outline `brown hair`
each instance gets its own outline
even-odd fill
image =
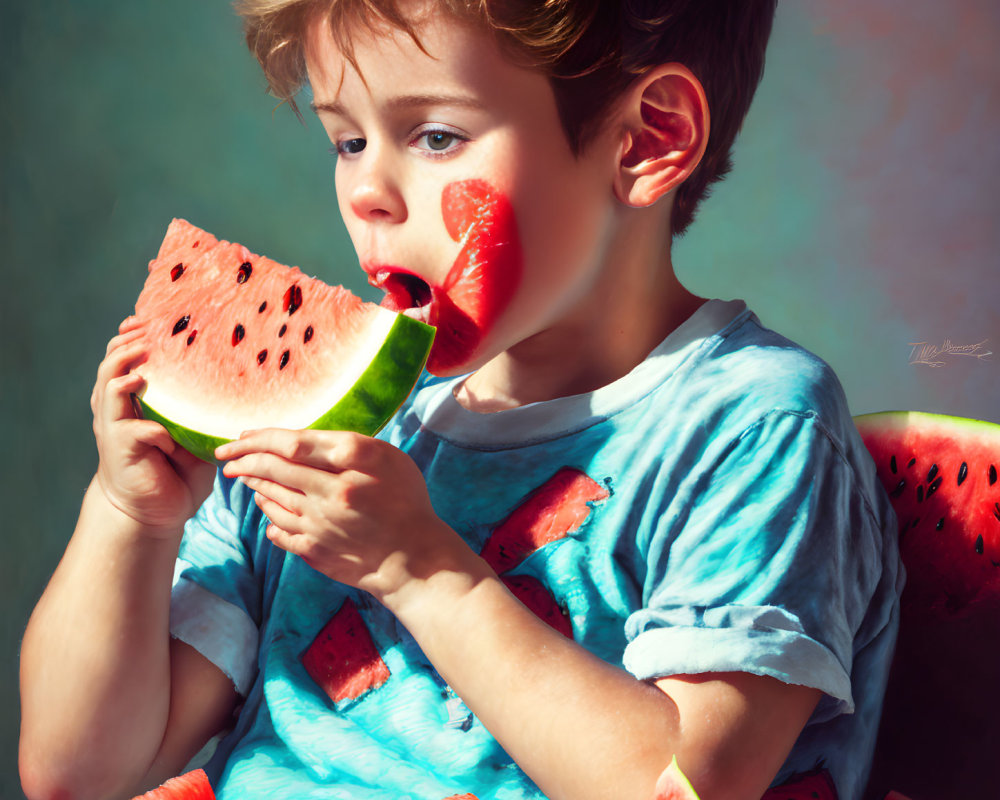
[[[544,71],[552,84],[562,124],[573,151],[580,154],[604,120],[615,101],[636,76],[659,63],[678,62],[688,67],[704,85],[712,117],[707,149],[696,171],[678,188],[671,221],[673,235],[683,234],[693,219],[697,205],[709,194],[709,185],[723,178],[732,167],[731,149],[760,80],[777,0],[441,0],[441,8],[459,18],[474,21],[493,33],[506,53],[520,64]],[[415,30],[393,0],[238,0],[237,8],[244,18],[248,45],[261,64],[273,93],[295,107],[294,96],[306,80],[304,30],[314,19],[327,18],[337,44],[351,60],[350,28],[359,22],[374,28],[385,24],[405,31],[419,44]]]

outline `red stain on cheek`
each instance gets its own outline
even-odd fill
[[[472,357],[486,334],[513,297],[521,278],[522,256],[513,209],[508,199],[484,180],[475,179],[448,184],[442,194],[442,212],[446,228],[452,239],[464,245],[439,291],[435,291],[435,321],[439,331],[428,364],[430,372],[440,374],[460,366]]]

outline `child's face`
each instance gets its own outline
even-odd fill
[[[427,54],[409,37],[395,28],[376,36],[359,29],[352,38],[358,71],[347,62],[326,30],[314,25],[306,57],[315,108],[337,152],[336,185],[341,212],[369,282],[387,292],[384,304],[439,327],[428,368],[439,376],[470,371],[526,339],[564,321],[596,285],[613,199],[614,147],[589,147],[583,156],[574,158],[562,129],[548,79],[505,60],[486,34],[431,10],[416,28]],[[408,4],[414,14],[423,6]]]

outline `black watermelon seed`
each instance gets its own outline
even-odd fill
[[[283,299],[283,310],[287,311],[289,315],[293,314],[302,304],[303,300],[301,288],[296,283],[288,288]]]
[[[894,489],[890,493],[892,497],[898,497],[901,495],[906,484],[905,480],[901,480]]]
[[[924,499],[924,489],[922,484],[918,486],[916,491],[917,499],[917,503],[922,503]]]
[[[309,325],[305,330],[303,338],[303,343],[308,343],[313,337],[314,333],[314,329],[312,325]]]
[[[267,306],[267,302],[263,301],[259,307],[258,309],[258,313],[263,313],[265,310]]]
[[[193,342],[194,341],[197,334],[197,330],[193,330],[187,338],[187,345],[190,346]]]
[[[940,518],[935,527],[936,531],[940,531],[943,529],[945,518],[943,517],[941,518]]]
[[[927,499],[938,490],[943,480],[943,476],[938,476],[928,487],[926,494]]]
[[[983,536],[980,534],[977,538],[975,545],[975,552],[981,556],[984,552],[984,543]]]
[[[994,514],[997,519],[1000,520],[1000,502],[996,502],[995,507]]]
[[[233,330],[232,339],[232,345],[235,346],[244,338],[245,334],[245,330],[242,324],[237,324]]]
[[[263,364],[267,357],[267,351],[268,350],[264,349],[257,354],[257,360],[258,364]]]
[[[997,470],[995,466],[991,464],[989,468],[989,481],[990,485],[996,484],[997,479]]]
[[[912,528],[916,528],[921,518],[919,516],[913,519],[911,526]]]
[[[916,462],[916,458],[911,458],[907,465],[908,468],[912,468]]]
[[[938,472],[938,464],[933,464],[928,473],[926,480],[929,485],[934,479]]]
[[[237,283],[242,284],[246,282],[250,277],[252,273],[252,265],[248,262],[243,262],[238,269],[237,279]]]
[[[958,475],[957,485],[961,485],[966,478],[968,473],[968,466],[966,462],[962,462],[959,470]]]
[[[278,336],[279,338],[283,337],[287,330],[287,326],[286,324],[282,324],[281,328],[279,329]]]
[[[176,321],[172,331],[172,336],[176,335],[182,331],[187,328],[190,320],[190,315],[185,315]]]
[[[170,273],[172,282],[173,282],[180,278],[185,270],[183,263],[178,263],[172,268]]]
[[[890,468],[892,473],[895,474],[897,473],[897,464],[895,455],[892,455],[890,459]]]
[[[284,368],[287,364],[289,360],[290,356],[290,350],[285,350],[282,354],[279,360],[279,370]]]

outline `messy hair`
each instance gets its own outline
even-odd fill
[[[562,126],[573,152],[579,155],[599,129],[619,96],[640,73],[661,63],[682,62],[704,86],[711,113],[710,135],[700,165],[678,189],[671,219],[672,234],[682,234],[693,220],[697,206],[709,193],[710,185],[724,177],[732,167],[732,147],[762,75],[777,0],[440,0],[440,7],[451,16],[480,25],[493,34],[502,50],[519,64],[542,71],[552,85]],[[313,21],[326,19],[337,46],[352,61],[351,32],[358,23],[377,29],[386,25],[402,30],[420,44],[417,32],[394,0],[237,0],[237,9],[244,19],[248,45],[262,66],[272,94],[296,107],[294,97],[306,80],[305,31]]]

